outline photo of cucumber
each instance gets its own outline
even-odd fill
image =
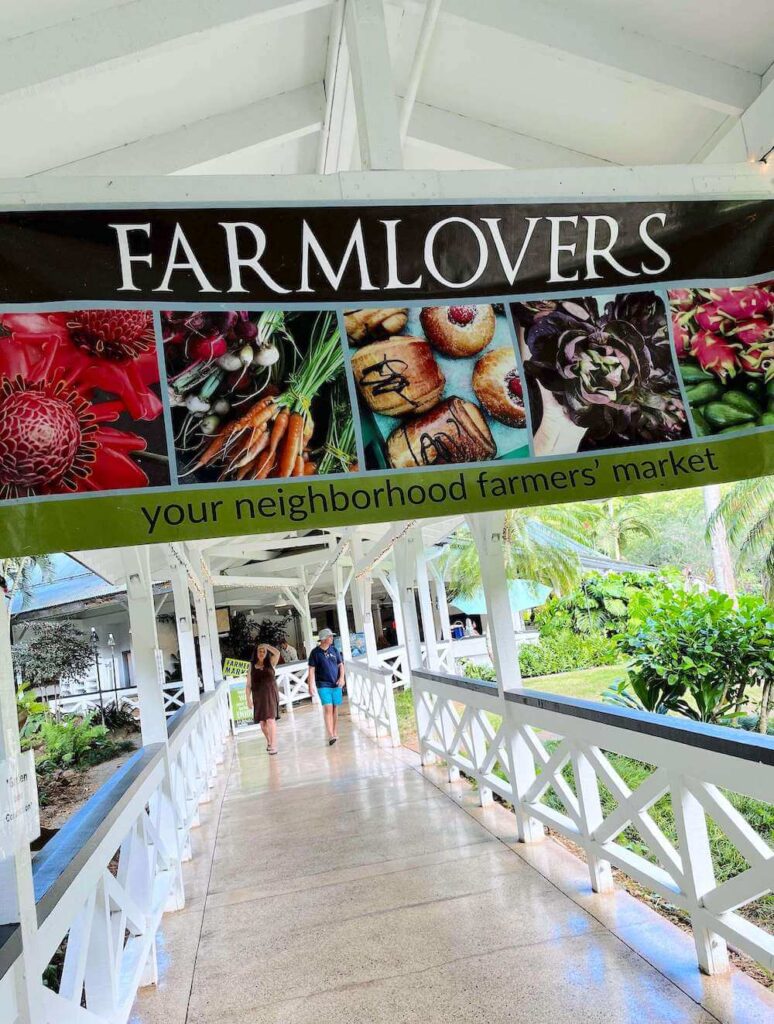
[[[774,281],[735,288],[680,289],[669,292],[673,332],[678,363],[696,434],[702,436],[730,433],[745,429],[774,426]]]

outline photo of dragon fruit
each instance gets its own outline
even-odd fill
[[[697,434],[702,436],[729,433],[757,426],[774,426],[774,280],[759,284],[728,288],[677,289],[669,292],[674,337],[679,366]]]
[[[7,313],[0,315],[0,499],[16,499],[36,496],[137,488],[169,484],[169,463],[160,396],[158,361],[151,312],[143,310],[94,309],[51,313]]]

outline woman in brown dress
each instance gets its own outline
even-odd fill
[[[254,722],[259,724],[267,742],[267,752],[272,755],[277,753],[276,740],[276,719],[279,713],[279,694],[276,681],[275,669],[280,657],[280,651],[266,643],[258,643],[251,664],[247,679],[246,692],[247,706],[253,710]]]

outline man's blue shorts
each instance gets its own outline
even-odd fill
[[[321,704],[326,705],[339,706],[342,702],[342,687],[318,687],[318,692]]]

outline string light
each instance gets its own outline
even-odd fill
[[[355,579],[359,581],[364,577],[370,574],[378,563],[391,551],[396,543],[417,524],[417,519],[406,521],[403,527],[397,534],[393,535],[384,547],[372,560],[369,565],[355,574]]]

